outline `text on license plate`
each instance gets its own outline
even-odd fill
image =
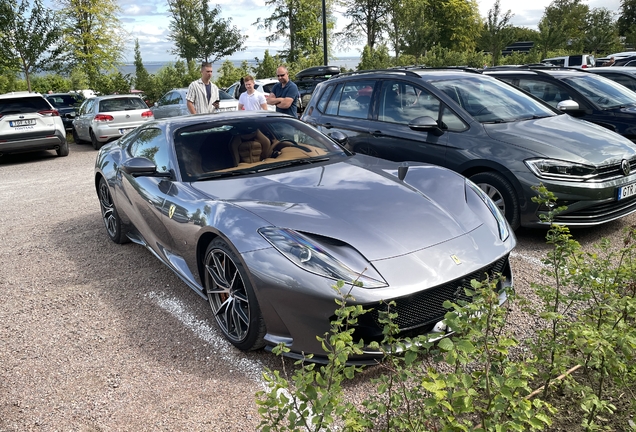
[[[636,195],[636,183],[635,183],[624,186],[618,188],[618,195],[617,199],[619,200],[623,199]]]
[[[19,120],[11,121],[9,122],[11,127],[28,126],[37,124],[35,119],[29,119],[27,120]]]
[[[123,129],[119,129],[120,134],[124,135],[133,130],[135,129],[133,128],[121,128]]]

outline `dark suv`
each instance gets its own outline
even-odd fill
[[[318,85],[301,119],[328,134],[338,130],[348,136],[345,145],[354,151],[396,161],[422,161],[445,166],[465,175],[477,184],[493,199],[512,226],[544,226],[538,216],[548,210],[530,200],[537,193],[531,188],[541,183],[558,196],[559,204],[569,207],[555,221],[578,226],[592,226],[613,220],[636,211],[636,146],[625,138],[604,128],[561,113],[552,107],[501,81],[472,70],[408,68],[341,74]]]
[[[488,74],[518,87],[541,99],[556,108],[571,115],[600,125],[618,133],[636,142],[636,93],[611,80],[589,72],[564,68],[541,69],[531,68],[512,68],[493,71],[486,70],[484,73]]]

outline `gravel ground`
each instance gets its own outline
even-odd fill
[[[96,153],[91,146],[71,144],[69,157],[59,158],[52,152],[0,156],[0,431],[140,431],[149,430],[254,431],[259,422],[254,393],[263,388],[261,372],[264,367],[277,367],[279,360],[267,352],[242,353],[230,346],[211,323],[208,305],[144,248],[133,244],[121,246],[110,242],[103,228],[93,182],[93,166]],[[537,280],[541,258],[547,249],[542,231],[517,231],[519,244],[512,258],[516,289],[524,295],[531,280]],[[623,227],[636,222],[634,216],[574,234],[583,245],[604,237],[621,237]],[[373,370],[368,370],[348,388],[353,401],[367,392]],[[531,320],[518,313],[510,317],[520,336],[531,331]]]

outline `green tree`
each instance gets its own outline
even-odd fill
[[[126,34],[117,15],[121,11],[116,0],[58,0],[62,7],[60,11],[64,24],[64,42],[69,52],[68,65],[69,69],[80,68],[85,72],[90,86],[96,86],[100,73],[117,72],[117,66],[121,65],[122,54],[124,50]]]
[[[266,18],[258,18],[254,24],[260,29],[265,29],[272,32],[265,38],[269,43],[286,39],[288,48],[280,52],[280,57],[288,63],[294,63],[303,58],[310,57],[314,60],[322,57],[323,38],[322,29],[322,2],[318,0],[267,0],[266,5],[275,7],[272,15]],[[334,27],[334,19],[331,13],[332,5],[332,0],[326,0],[327,25],[328,31]]]
[[[408,4],[407,0],[390,0],[388,7],[388,38],[394,50],[396,60],[400,58],[402,46],[402,39],[404,32],[404,28],[407,21],[408,14],[413,12],[408,8]]]
[[[514,36],[512,27],[510,21],[513,15],[510,10],[501,15],[500,0],[496,0],[493,8],[488,11],[488,15],[482,35],[482,42],[487,51],[491,52],[492,56],[492,63],[494,66],[498,65],[501,52],[509,43],[513,41]]]
[[[357,42],[364,38],[366,44],[372,52],[377,44],[381,42],[383,38],[383,31],[390,8],[390,0],[343,0],[342,4],[346,7],[343,15],[352,21],[337,35],[343,40],[347,42]]]
[[[531,29],[526,27],[522,27],[512,26],[511,30],[513,34],[513,42],[518,41],[536,41],[539,33],[537,30]]]
[[[543,19],[538,23],[539,33],[534,46],[540,51],[542,59],[548,57],[548,52],[556,49],[564,45],[565,36],[563,30],[555,23]]]
[[[257,78],[261,78],[274,77],[276,74],[276,68],[280,65],[282,60],[278,54],[274,56],[270,56],[269,50],[265,50],[263,59],[261,60],[255,57],[256,65],[253,69],[253,72]]]
[[[135,41],[134,56],[135,74],[134,87],[139,90],[146,90],[150,88],[150,75],[147,70],[143,64],[138,38]]]
[[[210,9],[208,1],[194,0],[169,0],[168,3],[172,16],[170,24],[170,33],[168,37],[174,42],[176,47],[172,52],[184,59],[189,65],[194,59],[211,63],[223,57],[230,56],[236,52],[244,49],[244,43],[247,37],[242,35],[239,29],[231,25],[231,19],[220,18],[221,10],[219,6]]]
[[[613,12],[605,8],[595,8],[587,15],[587,24],[585,30],[585,40],[584,51],[592,53],[608,53],[620,48],[620,43],[617,26],[616,27]]]
[[[0,0],[0,64],[10,69],[19,69],[24,73],[28,90],[31,91],[31,74],[39,71],[51,69],[60,58],[62,52],[61,47],[62,33],[59,29],[59,24],[56,14],[43,6],[41,0],[35,0],[32,7],[28,0],[22,0],[18,3],[10,0]]]
[[[627,36],[635,30],[636,26],[636,0],[621,0],[620,12],[617,21],[619,35],[623,36]]]
[[[197,52],[195,40],[189,30],[191,24],[197,20],[198,0],[169,0],[167,2],[171,15],[171,19],[169,25],[170,32],[168,38],[174,42],[176,48],[171,52],[186,60],[187,65],[191,65],[197,56]]]
[[[393,65],[391,59],[387,46],[382,44],[375,49],[370,48],[368,45],[364,47],[361,58],[361,60],[357,68],[359,70],[364,70],[381,69],[390,67]]]
[[[584,30],[586,27],[586,19],[589,12],[589,7],[583,3],[583,0],[554,0],[545,10],[544,14],[539,23],[539,29],[541,33],[548,32],[540,37],[543,39],[552,37],[551,43],[556,44],[547,49],[564,48],[572,52],[582,52],[585,38]]]
[[[247,61],[245,60],[241,63],[240,67],[235,67],[230,60],[226,60],[222,65],[218,72],[220,76],[217,78],[216,83],[220,88],[226,88],[228,87],[246,75],[250,73],[250,68]]]
[[[404,43],[403,52],[407,54],[418,56],[435,47],[445,48],[453,51],[471,51],[475,50],[477,39],[475,35],[480,35],[482,25],[477,3],[473,0],[413,0],[409,8],[408,21],[404,27],[406,29],[403,39]]]

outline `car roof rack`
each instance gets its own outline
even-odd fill
[[[508,68],[500,68],[498,67],[490,69],[492,71],[502,71],[502,72],[515,70],[530,71],[534,71],[540,74],[549,75],[544,71],[570,71],[587,72],[587,69],[580,69],[572,67],[551,66],[543,65],[545,66],[531,65],[523,65],[519,66],[515,66]]]
[[[335,78],[345,76],[349,76],[362,75],[370,73],[387,72],[393,73],[394,72],[400,72],[412,76],[420,77],[421,76],[412,71],[404,69],[390,68],[386,68],[384,69],[377,69],[365,70],[350,72],[341,73],[332,77]]]

